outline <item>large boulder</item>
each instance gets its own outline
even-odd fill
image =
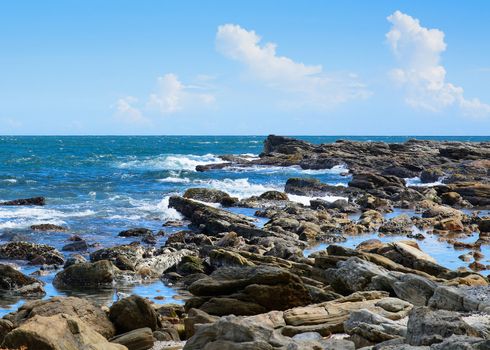
[[[67,314],[59,314],[47,317],[37,315],[22,325],[7,334],[2,345],[8,348],[23,348],[41,350],[78,350],[82,349],[101,350],[128,350],[125,346],[108,342],[105,338],[94,330],[84,322],[78,318]]]
[[[148,300],[138,296],[134,295],[122,299],[114,303],[110,308],[109,317],[115,326],[119,334],[135,330],[136,329],[149,327],[152,330],[156,330],[159,324],[157,313]]]
[[[0,292],[16,295],[24,296],[29,297],[41,297],[45,295],[45,293],[42,282],[32,277],[25,275],[19,271],[18,271],[9,265],[0,264]]]
[[[111,285],[115,276],[117,268],[108,260],[102,260],[94,263],[81,263],[72,265],[62,271],[57,273],[53,281],[54,286],[61,289],[77,287],[75,288],[91,288]]]
[[[94,330],[107,338],[114,336],[115,332],[115,328],[104,311],[99,307],[85,299],[74,297],[55,297],[45,300],[39,300],[27,302],[23,305],[15,312],[4,317],[12,322],[17,327],[28,321],[35,316],[42,316],[47,317],[59,314],[66,314],[80,319]]]
[[[40,265],[44,264],[55,265],[63,265],[64,261],[63,255],[53,247],[46,245],[20,241],[21,242],[11,242],[0,245],[0,259],[26,260],[33,264]]]
[[[307,288],[299,277],[284,269],[266,266],[254,267],[243,266],[241,267],[222,267],[209,276],[195,281],[189,288],[190,292],[196,297],[188,300],[187,307],[197,307],[208,313],[216,315],[226,315],[230,314],[241,315],[251,315],[266,312],[272,310],[284,310],[296,306],[307,305],[312,299]]]

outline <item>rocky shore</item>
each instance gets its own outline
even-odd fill
[[[257,160],[223,154],[221,163],[197,166],[196,171],[212,171],[229,167],[275,166],[317,170],[340,166],[350,178],[348,186],[332,186],[311,178],[289,178],[283,191],[268,191],[259,196],[239,199],[217,189],[191,188],[180,196],[171,196],[169,206],[185,216],[185,220],[161,224],[182,229],[172,235],[143,228],[129,227],[118,236],[133,239],[133,243],[98,249],[75,235],[61,252],[50,246],[25,242],[16,238],[0,247],[0,296],[27,298],[27,302],[18,309],[0,319],[0,347],[7,349],[50,350],[173,349],[197,350],[308,349],[420,350],[427,349],[490,349],[490,287],[485,272],[490,266],[480,247],[490,244],[490,216],[482,215],[490,210],[490,143],[443,142],[411,140],[401,144],[343,141],[319,145],[280,136],[269,136],[264,143],[263,152]],[[44,283],[37,278],[46,271],[56,271],[53,286],[65,290],[87,290],[112,288],[125,281],[161,280],[179,290],[186,304],[154,304],[139,295],[118,295],[118,300],[106,307],[78,297],[43,298],[46,294]],[[467,265],[454,271],[422,250],[419,245],[429,233],[456,249],[465,248],[468,252],[459,257]],[[388,243],[378,239],[367,240],[352,248],[342,247],[343,242],[367,232],[397,238]],[[0,205],[45,205],[46,199],[37,197],[8,201]],[[39,268],[32,276],[23,275],[10,261],[21,260]],[[233,212],[237,208],[253,208],[256,216],[267,221],[261,226],[254,218]],[[35,231],[65,231],[64,227],[53,225],[36,225]],[[293,195],[313,197],[308,206],[289,200]],[[319,243],[326,244],[325,248],[306,255],[305,250]],[[409,210],[417,215],[386,215],[399,209]],[[333,202],[313,198],[327,195],[340,197]],[[407,179],[417,178],[419,186],[408,186]],[[164,244],[156,244],[161,236],[166,237]]]

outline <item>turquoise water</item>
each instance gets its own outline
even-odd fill
[[[50,244],[60,249],[72,234],[81,235],[90,244],[97,244],[97,248],[132,242],[131,238],[121,238],[116,235],[122,230],[134,227],[146,227],[156,231],[162,229],[168,233],[179,229],[162,227],[162,223],[168,220],[181,218],[179,214],[167,207],[168,197],[173,194],[181,194],[189,187],[211,187],[223,190],[242,199],[272,189],[283,190],[287,179],[294,176],[315,177],[327,183],[346,185],[350,177],[343,174],[346,169],[341,168],[318,171],[311,171],[294,168],[260,167],[240,169],[224,169],[201,173],[195,171],[195,166],[219,161],[216,156],[223,154],[241,154],[248,157],[256,157],[262,151],[264,136],[158,136],[144,137],[120,136],[47,136],[0,136],[0,201],[37,196],[45,196],[48,204],[43,207],[0,207],[0,243],[8,242],[14,235],[33,242]],[[124,292],[136,291],[151,296],[164,296],[166,301],[174,301],[175,291],[158,281],[148,285],[128,285]],[[316,143],[333,142],[339,138],[367,141],[402,142],[412,137],[378,137],[368,136],[346,137],[303,137],[298,137]],[[42,223],[51,223],[69,227],[68,232],[32,232],[28,227]],[[490,137],[418,137],[424,139],[474,141],[489,141]],[[42,277],[47,283],[48,295],[65,294],[82,295],[86,292],[56,291],[50,283],[54,274]],[[114,290],[96,293],[101,301],[109,304],[114,298]],[[0,315],[15,301],[0,298]],[[25,273],[33,272],[33,268],[20,262],[16,262]],[[310,198],[293,196],[293,200],[307,204]],[[240,209],[243,213],[251,215],[253,210]]]

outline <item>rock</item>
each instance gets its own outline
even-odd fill
[[[20,272],[15,269],[9,265],[0,264],[0,292],[27,297],[41,297],[46,294],[42,282],[34,278],[27,276]]]
[[[200,279],[190,285],[189,291],[197,297],[206,297],[210,300],[205,299],[197,307],[211,314],[223,315],[232,314],[248,315],[262,313],[271,310],[284,310],[296,306],[305,305],[312,301],[310,294],[300,278],[284,269],[266,266],[258,267],[223,267],[215,271],[208,277]],[[189,308],[203,299],[193,298],[188,301]],[[238,306],[242,307],[238,311]]]
[[[199,309],[192,308],[188,311],[187,316],[184,320],[186,338],[192,337],[195,333],[197,325],[204,324],[214,323],[219,318],[211,315]]]
[[[45,205],[45,201],[46,202],[44,197],[32,197],[34,198],[18,199],[9,201],[1,202],[0,201],[0,205],[11,206],[25,206],[30,205],[37,206],[41,206]]]
[[[479,311],[485,309],[486,307],[490,307],[490,303],[488,301],[484,302],[480,302],[476,297],[469,293],[471,289],[466,287],[444,286],[438,286],[435,290],[427,305],[433,308],[455,311]]]
[[[42,244],[37,244],[26,242],[12,242],[0,245],[0,259],[22,260],[26,260],[32,263],[54,265],[63,265],[64,261],[63,255],[54,248],[50,246]]]
[[[48,224],[43,224],[31,225],[30,228],[31,230],[38,231],[53,231],[60,232],[67,231],[67,228],[65,227],[53,224],[47,223]]]
[[[149,328],[152,330],[156,330],[159,324],[158,318],[156,312],[148,300],[138,296],[133,295],[131,296],[120,300],[113,304],[110,309],[109,316],[110,320],[114,323],[119,334],[141,328]]]
[[[177,272],[182,275],[186,275],[196,273],[204,273],[205,271],[205,267],[203,261],[203,260],[196,256],[192,256],[190,255],[188,256],[184,256],[180,262],[177,266]]]
[[[86,251],[90,248],[85,240],[81,240],[79,241],[75,241],[66,245],[62,247],[62,251]]]
[[[464,226],[460,219],[454,218],[447,218],[439,221],[434,227],[435,229],[448,231],[457,232],[463,232],[464,230]]]
[[[283,201],[288,201],[289,199],[286,193],[272,190],[273,191],[267,191],[263,193],[258,197],[263,200]]]
[[[444,193],[440,196],[442,204],[451,205],[455,205],[461,202],[463,200],[462,199],[461,195],[456,192],[447,192],[445,193]]]
[[[150,229],[144,228],[134,228],[129,230],[121,231],[118,235],[118,236],[123,237],[143,237],[149,235],[153,235],[153,233]]]
[[[334,186],[322,183],[318,179],[312,178],[289,178],[285,185],[285,192],[292,194],[306,196],[323,196],[327,194],[343,196],[347,196],[356,192],[341,186]]]
[[[115,332],[115,328],[104,311],[99,307],[85,299],[73,297],[54,297],[44,300],[39,300],[27,302],[23,305],[15,312],[10,314],[5,317],[15,325],[18,326],[28,321],[36,315],[45,317],[54,316],[60,314],[67,314],[80,319],[94,330],[107,338],[114,336]]]
[[[139,328],[126,333],[117,336],[109,340],[113,343],[120,344],[124,346],[129,350],[147,350],[152,348],[154,344],[155,340],[153,336],[151,328]]]
[[[463,321],[460,314],[455,312],[443,310],[435,310],[433,311],[426,307],[416,307],[410,312],[407,327],[406,341],[411,345],[431,345],[435,343],[440,343],[445,339],[453,335],[476,335],[474,330],[472,330],[470,326]]]
[[[72,265],[62,271],[57,273],[53,281],[53,285],[57,288],[91,288],[111,285],[115,276],[115,267],[109,260],[102,260],[94,263],[81,263]]]
[[[456,192],[473,205],[478,206],[486,206],[490,205],[490,183],[466,182],[462,182],[449,185],[450,192]]]
[[[420,174],[420,179],[422,183],[430,183],[438,181],[443,175],[444,177],[444,173],[441,169],[435,168],[431,168],[433,169],[427,169],[423,170]]]
[[[490,232],[490,217],[488,217],[481,219],[478,223],[478,227],[481,233],[482,232]]]
[[[42,350],[78,350],[82,349],[101,350],[127,350],[126,346],[110,343],[102,336],[77,317],[65,314],[58,314],[48,317],[37,315],[26,322],[6,335],[3,344],[4,347],[17,348],[22,348]]]
[[[477,337],[461,336],[453,335],[448,338],[443,340],[441,343],[431,345],[431,350],[464,350],[462,349],[474,350],[472,349],[479,350],[490,349],[490,340],[487,340]]]
[[[379,175],[371,173],[361,173],[359,174],[355,174],[349,184],[350,187],[361,188],[359,189],[368,190],[386,189],[395,188],[405,188],[405,181],[398,177],[391,175]]]
[[[354,341],[357,347],[367,346],[372,345],[389,340],[404,337],[407,331],[406,326],[376,314],[368,310],[362,309],[364,310],[353,311],[350,315],[348,320],[344,324],[344,331],[350,335],[350,339]]]
[[[63,267],[65,269],[72,265],[82,263],[86,263],[87,261],[85,257],[79,254],[75,254],[67,258]]]
[[[15,328],[14,324],[11,322],[5,319],[0,319],[0,345],[2,344],[5,336],[11,331]]]
[[[230,206],[238,202],[238,199],[230,196],[230,195],[223,191],[214,189],[206,188],[190,188],[184,193],[183,197],[185,198],[211,203],[219,203],[225,206]]]

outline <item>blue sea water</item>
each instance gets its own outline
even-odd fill
[[[157,231],[162,229],[168,233],[176,229],[161,227],[165,221],[180,218],[179,213],[167,207],[169,195],[182,194],[188,187],[210,187],[220,189],[240,198],[258,195],[269,189],[283,190],[286,180],[291,177],[304,176],[317,178],[327,183],[346,185],[351,177],[345,175],[346,169],[338,168],[316,171],[275,167],[231,168],[201,173],[195,171],[196,165],[218,162],[217,155],[228,154],[240,154],[246,157],[256,157],[262,151],[264,136],[23,136],[0,136],[0,201],[37,196],[45,196],[48,204],[43,207],[0,207],[0,243],[8,242],[15,234],[33,242],[50,244],[60,249],[71,235],[78,234],[95,246],[92,250],[129,242],[133,239],[116,237],[121,230],[136,227],[145,227]],[[177,292],[159,282],[148,285],[129,286],[130,290],[152,297],[163,296],[172,302],[180,302],[173,299]],[[367,136],[345,137],[316,137],[297,136],[302,139],[315,143],[333,142],[339,138],[366,141],[402,142],[412,137],[379,137]],[[29,226],[42,223],[51,223],[69,227],[69,232],[31,232]],[[423,139],[458,141],[490,141],[490,137],[417,137]],[[50,274],[41,278],[47,283],[48,295],[65,294],[83,295],[87,292],[56,291],[50,283],[54,274]],[[19,305],[22,301],[0,298],[0,314],[7,312],[8,308]],[[110,302],[114,297],[113,290],[92,292]],[[35,268],[16,261],[25,273],[33,272]],[[309,199],[293,195],[292,200],[308,204]],[[252,215],[253,210],[241,209],[242,213]]]

